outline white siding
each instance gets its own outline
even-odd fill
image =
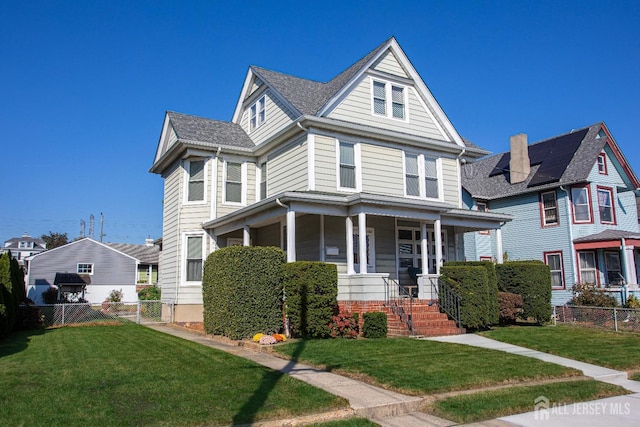
[[[409,78],[409,77],[401,66],[399,62],[395,56],[391,51],[387,51],[380,59],[373,64],[372,68],[376,70],[405,78]]]
[[[362,158],[362,170],[363,192],[395,196],[403,196],[404,192],[403,159],[401,150],[370,144],[362,144],[361,154]],[[335,171],[335,162],[333,168]]]
[[[268,196],[274,195],[284,191],[304,191],[308,189],[307,168],[308,170],[307,153],[307,147],[306,138],[293,142],[274,152],[269,155],[267,164],[268,170]]]
[[[250,115],[250,108],[252,104],[247,105],[242,116],[240,124],[245,131],[256,144],[259,144],[292,122],[297,116],[281,102],[279,98],[272,96],[271,91],[266,91],[266,99],[265,122],[251,132],[249,127]],[[258,97],[256,101],[260,98]]]
[[[371,83],[369,76],[363,76],[351,93],[350,92],[328,116],[332,118],[367,125],[379,127],[389,130],[397,131],[440,140],[449,140],[439,129],[430,115],[419,100],[414,87],[406,87],[408,94],[408,121],[383,117],[372,113]]]
[[[179,227],[179,216],[180,206],[182,199],[181,184],[183,180],[182,170],[178,162],[169,168],[163,176],[164,180],[163,226],[163,237],[162,250],[160,253],[159,283],[164,301],[171,300],[175,297],[176,289],[178,281],[178,245],[180,232]]]

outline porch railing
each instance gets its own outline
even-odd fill
[[[388,278],[383,278],[385,285],[386,304],[389,306],[393,313],[399,317],[402,323],[406,325],[410,334],[413,335],[413,328],[412,324],[413,312],[413,297],[410,291],[406,288],[401,286],[397,280]]]
[[[441,311],[445,312],[449,317],[455,321],[458,328],[461,328],[461,319],[460,310],[461,298],[445,280],[440,277],[437,281],[437,286],[434,280],[431,284],[433,295],[438,295],[438,303]],[[432,288],[436,286],[436,290]]]

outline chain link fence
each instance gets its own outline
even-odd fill
[[[640,332],[640,310],[627,308],[618,308],[578,306],[554,306],[554,323],[559,324],[568,324],[619,331],[625,331]]]
[[[100,304],[77,303],[42,305],[38,306],[44,318],[45,327],[58,326],[62,326],[70,324],[91,323],[114,321],[122,322],[129,321],[141,324],[145,324],[164,323],[162,316],[162,302],[153,300],[141,300],[141,301],[129,303],[125,302],[104,302]]]

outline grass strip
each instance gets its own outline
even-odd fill
[[[640,369],[640,360],[637,356],[640,345],[640,334],[628,332],[619,332],[574,326],[559,325],[555,326],[522,326],[500,327],[479,334],[489,338],[585,362],[620,370]]]
[[[419,395],[513,383],[525,381],[581,375],[578,371],[538,360],[497,351],[456,344],[414,339],[393,338],[395,339],[323,340],[315,340],[291,342],[274,347],[275,351],[286,357],[296,356],[298,360],[333,371],[344,374],[408,394]]]
[[[15,333],[0,343],[0,425],[131,426],[181,426],[246,424],[262,420],[288,418],[349,407],[347,401],[283,374],[238,357],[198,344],[157,332],[135,324],[119,326],[72,327]]]
[[[535,399],[541,396],[548,398],[551,405],[560,405],[586,401],[619,395],[629,394],[626,390],[621,387],[593,380],[577,380],[579,381],[558,382],[532,386],[516,386],[502,389],[455,396],[446,398],[435,402],[428,407],[426,411],[439,417],[462,423],[482,421],[510,415],[533,411]]]
[[[308,427],[374,427],[380,425],[365,418],[354,417],[342,420],[328,421],[328,422],[312,424]]]

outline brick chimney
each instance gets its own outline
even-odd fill
[[[510,149],[511,157],[509,165],[510,171],[510,183],[515,184],[526,180],[530,172],[530,161],[528,153],[527,134],[518,134],[510,137]]]

